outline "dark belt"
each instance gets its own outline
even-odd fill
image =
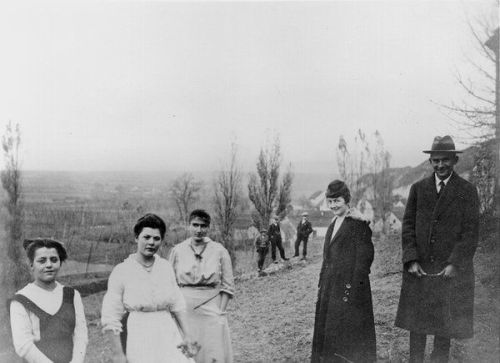
[[[183,287],[204,287],[213,288],[217,287],[217,283],[213,283],[211,284],[182,284],[178,285],[182,288]]]

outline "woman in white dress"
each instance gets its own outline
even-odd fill
[[[131,255],[123,262],[114,267],[108,282],[108,288],[103,301],[101,319],[103,330],[110,338],[115,362],[141,363],[172,363],[193,362],[182,353],[187,351],[191,346],[185,322],[185,314],[186,304],[178,286],[170,263],[166,260],[156,255],[166,231],[166,226],[162,219],[154,214],[147,214],[138,220],[134,228],[135,239],[137,244],[137,252]],[[122,349],[120,338],[122,327],[121,319],[126,312],[129,312],[127,323],[126,354]]]
[[[64,286],[57,282],[56,278],[62,263],[67,257],[67,252],[60,242],[50,239],[25,240],[23,244],[29,259],[34,282],[30,283],[16,293],[10,303],[10,317],[13,342],[16,353],[27,363],[83,363],[88,340],[87,329],[82,301],[78,292],[72,288]]]
[[[210,215],[203,210],[193,210],[189,218],[191,237],[175,246],[169,258],[173,266],[177,281],[186,300],[187,306],[187,324],[195,339],[202,347],[194,358],[197,363],[231,363],[233,359],[229,327],[226,312],[227,305],[234,293],[234,284],[231,260],[228,252],[223,245],[210,239],[207,235],[210,225]]]

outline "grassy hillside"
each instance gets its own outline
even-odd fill
[[[229,315],[235,362],[307,362],[310,358],[319,271],[321,264],[322,239],[314,239],[310,242],[309,261],[305,264],[299,263],[272,275],[237,282],[235,299],[229,304]],[[480,363],[496,363],[499,359],[499,309],[497,247],[497,235],[494,229],[484,227],[480,245],[475,257],[476,283],[474,338],[467,340],[454,340],[452,344],[450,362]],[[372,266],[371,280],[376,328],[378,362],[403,362],[408,360],[408,332],[393,326],[399,297],[401,282],[401,253],[399,234],[381,239],[374,239],[375,251],[375,260]],[[90,329],[90,341],[87,356],[89,363],[110,362],[111,358],[109,343],[103,337],[99,327],[100,306],[103,293],[84,298],[84,302]],[[430,354],[430,343],[426,354]]]

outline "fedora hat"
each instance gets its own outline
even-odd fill
[[[462,151],[459,151],[455,149],[455,145],[452,138],[448,135],[442,137],[440,136],[436,136],[431,147],[431,150],[424,150],[423,152],[428,154],[435,153],[462,153]]]
[[[308,213],[306,212],[304,212],[300,215],[305,216],[307,217],[308,215]]]

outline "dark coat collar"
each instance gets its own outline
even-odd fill
[[[351,222],[352,218],[348,216],[346,216],[343,221],[342,224],[337,232],[337,233],[332,240],[331,236],[333,232],[333,223],[328,227],[327,233],[325,237],[325,245],[324,252],[325,252],[341,237],[346,234],[348,227],[349,223]]]

